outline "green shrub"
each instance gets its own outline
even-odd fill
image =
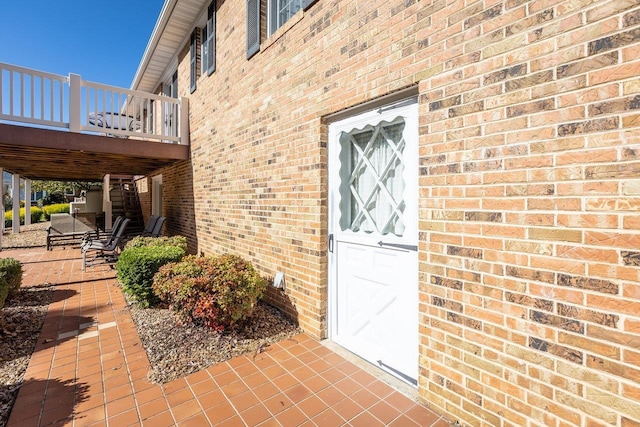
[[[4,306],[5,301],[9,293],[9,286],[6,279],[4,275],[4,273],[0,273],[0,308],[1,310]]]
[[[32,224],[40,222],[42,220],[43,214],[42,209],[38,207],[34,206],[33,205],[30,209],[31,222]]]
[[[34,206],[30,208],[30,215],[32,224],[40,222],[42,218],[43,212],[40,208]],[[10,227],[12,223],[13,215],[13,211],[5,211],[5,228]],[[24,207],[20,207],[20,224],[24,226],[26,213]]]
[[[176,262],[184,257],[185,252],[181,247],[175,246],[144,246],[125,249],[120,255],[116,264],[117,277],[122,287],[123,292],[131,297],[144,307],[148,307],[156,304],[158,300],[152,289],[153,277],[160,267],[170,262]]]
[[[172,309],[185,318],[218,330],[222,330],[250,317],[258,300],[262,297],[266,287],[266,282],[249,262],[235,255],[226,254],[215,257],[204,257],[188,256],[180,262],[166,265],[154,276],[153,290],[160,299],[169,304]]]
[[[155,237],[148,237],[136,236],[126,244],[125,248],[143,247],[154,246],[177,246],[183,249],[186,254],[187,248],[187,244],[186,237],[182,236],[166,236],[154,238]]]
[[[67,199],[65,195],[61,192],[60,191],[56,191],[51,193],[50,193],[43,198],[42,201],[42,205],[44,206],[58,204],[63,204],[67,203]],[[57,212],[52,212],[55,213],[59,213]]]
[[[10,211],[5,211],[4,216],[4,227],[7,228],[11,227],[12,226],[13,212],[12,210],[8,210]],[[21,217],[24,218],[24,217],[25,216]]]
[[[21,263],[19,260],[12,258],[0,258],[0,274],[4,276],[8,286],[8,293],[11,294],[17,291],[20,287],[22,283],[22,278],[23,272]]]
[[[69,207],[69,203],[60,203],[58,204],[54,204],[43,206],[42,210],[44,215],[44,221],[50,221],[51,214],[64,213],[70,213]]]

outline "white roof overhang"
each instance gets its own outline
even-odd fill
[[[210,0],[165,0],[164,4],[154,28],[131,85],[131,89],[152,92],[157,88],[171,63],[176,57],[191,33],[197,20]]]

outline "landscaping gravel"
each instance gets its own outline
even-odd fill
[[[46,246],[46,229],[50,224],[50,222],[43,222],[20,227],[21,232],[17,234],[13,234],[10,229],[5,229],[2,238],[2,249],[11,249],[37,247],[42,247]]]
[[[216,332],[208,328],[181,321],[179,317],[168,309],[154,308],[143,309],[130,304],[131,313],[138,332],[151,364],[152,368],[148,375],[150,382],[165,383],[245,353],[256,354],[268,345],[293,336],[302,331],[276,308],[259,301],[252,317],[242,324],[231,330]]]
[[[43,286],[23,287],[6,301],[0,317],[0,426],[6,425],[12,407],[21,385],[31,356],[33,352],[42,327],[53,292],[52,287],[43,284]]]

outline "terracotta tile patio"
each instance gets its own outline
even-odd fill
[[[13,257],[22,261],[25,267],[24,286],[51,283],[56,289],[36,348],[8,423],[9,427],[54,425],[93,426],[103,425],[118,426],[140,425],[149,426],[340,426],[447,426],[448,422],[309,336],[302,334],[269,347],[262,354],[238,357],[160,386],[147,381],[149,362],[114,276],[114,271],[105,266],[97,266],[82,273],[80,252],[76,249],[58,249],[51,251],[36,249],[1,251],[0,257]]]

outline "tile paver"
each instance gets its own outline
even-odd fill
[[[97,426],[103,425],[186,426],[218,425],[277,426],[394,425],[447,426],[446,420],[415,402],[305,334],[271,345],[261,353],[240,356],[163,385],[152,384],[146,379],[150,365],[112,270],[106,266],[96,266],[82,272],[79,250],[59,248],[52,251],[36,248],[32,249],[2,251],[0,258],[9,256],[22,260],[25,270],[23,286],[50,284],[56,288],[44,325],[8,423],[8,427],[52,425]]]

